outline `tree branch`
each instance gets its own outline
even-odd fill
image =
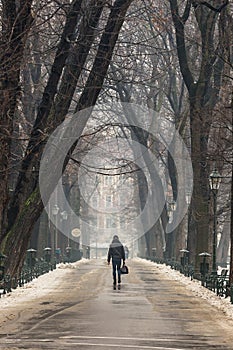
[[[177,0],[169,0],[171,9],[172,17],[176,32],[176,36],[177,50],[179,61],[181,72],[187,88],[190,91],[193,85],[194,80],[188,64],[188,59],[187,57],[185,41],[184,26],[182,19],[179,15]],[[186,7],[186,13],[184,17],[185,18],[186,18],[188,11],[189,4],[189,0],[188,1]]]
[[[206,1],[200,1],[196,2],[196,1],[193,2],[193,6],[196,7],[200,4],[201,5],[203,5],[207,7],[213,11],[216,12],[220,13],[224,7],[225,8],[229,3],[229,0],[226,0],[222,5],[217,8],[213,6]]]

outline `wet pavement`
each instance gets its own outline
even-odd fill
[[[139,261],[129,261],[130,274],[122,277],[122,285],[120,290],[113,290],[111,274],[111,268],[102,260],[93,260],[69,272],[56,290],[48,290],[48,294],[44,297],[25,303],[10,310],[8,320],[1,324],[0,333],[0,349],[64,349],[97,350],[110,349],[135,349],[180,350],[189,349],[226,350],[233,349],[233,323],[225,318],[216,309],[200,298],[196,297],[177,281],[171,280],[146,264]]]

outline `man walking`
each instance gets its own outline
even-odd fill
[[[121,270],[120,272],[121,264],[121,260],[123,260],[123,266],[125,263],[125,253],[124,248],[117,235],[114,235],[112,242],[109,247],[107,260],[109,265],[112,258],[112,263],[113,283],[115,289],[116,287],[116,280],[118,274],[118,283],[120,286],[121,280]]]

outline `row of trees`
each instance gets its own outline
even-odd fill
[[[232,20],[232,7],[228,1],[185,1],[169,0],[164,2],[127,0],[105,1],[95,0],[25,1],[3,0],[1,4],[1,63],[0,67],[1,107],[1,142],[0,163],[1,169],[0,186],[2,195],[0,201],[0,250],[8,256],[6,268],[10,274],[17,274],[21,270],[32,231],[43,210],[38,181],[41,157],[48,138],[68,114],[93,106],[98,102],[102,108],[98,123],[87,114],[85,120],[78,126],[83,133],[81,138],[75,142],[64,164],[64,172],[68,177],[80,167],[81,161],[87,152],[99,142],[113,136],[138,141],[152,152],[162,165],[173,200],[177,201],[177,188],[181,180],[173,160],[155,136],[138,128],[122,127],[120,118],[104,111],[104,104],[111,104],[113,100],[138,104],[156,111],[163,120],[174,123],[190,152],[193,169],[193,190],[189,213],[189,226],[187,247],[190,252],[190,260],[198,269],[199,263],[198,254],[204,251],[211,251],[213,222],[212,203],[208,180],[211,170],[217,167],[226,180],[222,185],[219,200],[219,215],[224,221],[218,225],[223,228],[230,212],[229,180],[232,170]],[[168,240],[171,235],[165,235],[168,220],[166,200],[160,218],[144,235],[148,254],[152,255],[152,248],[157,243],[157,253],[162,256],[165,248],[170,257],[179,258],[179,249],[184,248],[186,223],[185,218],[172,233],[173,248],[169,248]],[[132,162],[122,164],[123,154],[115,173],[133,173],[138,187],[139,199],[138,207],[143,211],[149,191],[145,176]],[[230,242],[229,230],[222,230],[223,241]],[[156,173],[143,158],[152,180]],[[127,111],[124,110],[126,123],[131,124]],[[156,129],[156,119],[152,119],[152,128]],[[56,159],[52,166],[56,172]],[[89,127],[84,129],[89,119]],[[104,169],[96,169],[99,174]]]

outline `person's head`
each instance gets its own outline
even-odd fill
[[[113,236],[113,241],[119,241],[119,237],[116,235]]]

